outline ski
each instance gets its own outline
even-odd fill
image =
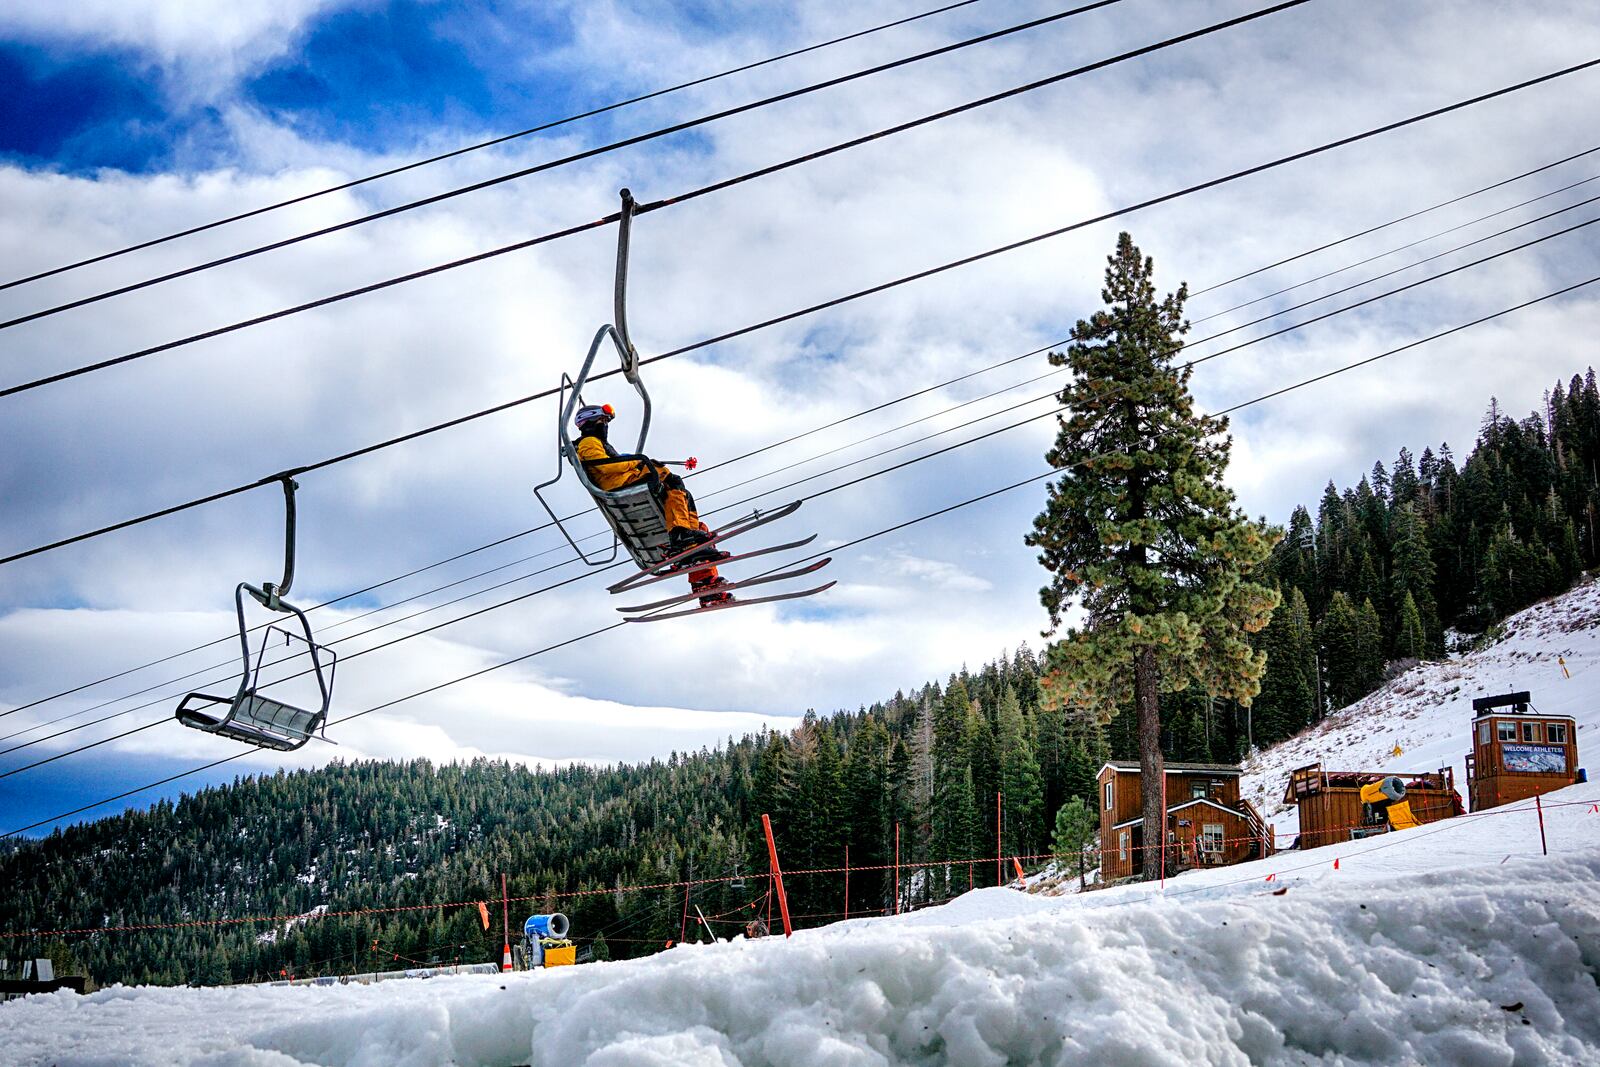
[[[819,570],[831,561],[830,556],[807,565],[781,572],[738,581],[726,582],[704,592],[691,592],[647,604],[619,607],[618,611],[624,613],[646,612],[670,607],[708,594],[726,592],[780,581],[805,575]]]
[[[697,568],[681,566],[682,561],[697,552],[792,514],[800,507],[803,501],[796,501],[764,514],[756,510],[748,519],[739,520],[722,530],[712,533],[709,539],[685,551],[672,556],[649,568],[642,569],[629,577],[608,587],[609,592],[616,593]],[[726,559],[707,562],[705,566],[714,566],[736,559],[745,558],[763,553],[757,552],[731,556]],[[810,538],[781,547],[793,547],[810,542]],[[765,551],[779,551],[779,547]]]
[[[697,608],[657,615],[629,616],[624,621],[634,623],[660,621],[722,610],[808,597],[825,591],[836,585],[837,581],[831,581],[823,585],[811,589],[744,600],[738,599]]]
[[[687,576],[697,570],[721,566],[730,563],[803,547],[816,539],[817,535],[813,534],[805,538],[795,541],[731,555],[722,559],[680,568],[676,570],[658,574],[643,571],[637,579],[611,587],[609,591],[613,594],[639,588],[675,577]]]

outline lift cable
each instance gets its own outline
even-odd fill
[[[716,463],[703,466],[684,477],[693,478],[787,445],[950,386],[1045,353],[1064,344],[1064,340],[1014,355],[938,383],[924,387]],[[331,606],[552,527],[554,523],[546,522],[499,538],[403,573],[340,595],[307,608],[307,614]],[[237,639],[236,632],[224,636],[0,712],[0,718],[40,705],[219,644],[230,643]],[[251,627],[252,631],[266,628],[270,621]],[[0,737],[5,740],[15,735]]]
[[[1052,230],[778,316],[641,360],[642,365],[681,355],[870,296],[1082,228],[1249,176],[1600,65],[1597,58],[1310,148]],[[276,483],[286,474],[297,475],[328,467],[555,395],[556,389],[546,389],[299,467],[246,483],[0,558],[3,565]],[[293,308],[148,350],[148,354],[292,313]],[[621,372],[614,370],[592,376],[595,381]],[[1,397],[28,385],[0,391]],[[370,291],[388,283],[378,283],[359,291]],[[328,303],[340,297],[329,297],[318,303]],[[138,353],[118,359],[134,358]]]
[[[1208,361],[1216,356],[1232,352],[1270,338],[1298,329],[1302,326],[1314,323],[1404,292],[1452,275],[1527,248],[1553,238],[1587,227],[1600,219],[1590,220],[1543,236],[1501,251],[1411,283],[1407,285],[1372,296],[1358,302],[1344,306],[1335,310],[1300,323],[1294,324],[1284,329],[1272,332],[1230,347],[1222,349],[1214,353],[1189,360],[1190,365],[1196,365]],[[1565,208],[1557,212],[1553,212],[1527,223],[1522,223],[1463,245],[1420,261],[1394,271],[1387,272],[1313,299],[1280,310],[1243,324],[1186,343],[1186,348],[1190,348],[1221,337],[1239,330],[1280,316],[1343,293],[1389,276],[1395,273],[1441,257],[1504,234],[1535,222],[1544,220],[1572,208]],[[1034,382],[1041,380],[1057,372],[1051,372],[1025,380],[1020,383],[1002,388],[958,404],[954,406],[888,430],[882,431],[860,441],[852,442],[837,447],[826,452],[797,461],[775,472],[769,472],[751,477],[727,487],[714,491],[713,496],[730,488],[741,486],[766,477],[792,469],[797,466],[816,460],[857,445],[886,435],[896,431],[952,411],[957,410]],[[477,579],[507,568],[547,554],[554,549],[548,549],[543,551],[490,569],[411,596],[392,604],[380,606],[336,624],[334,626],[344,625],[379,612],[444,590],[463,583]],[[223,668],[227,663],[220,663],[193,671],[186,675],[153,685],[124,697],[113,698],[77,712],[73,712],[58,719],[39,724],[17,733],[29,732],[34,729],[46,728],[82,714],[89,714],[122,700],[135,698],[172,684],[192,678],[207,671]],[[113,715],[105,716],[90,722],[82,723],[55,733],[4,749],[0,749],[1,755],[70,733],[80,729],[99,724],[127,712],[120,712]],[[233,639],[230,637],[223,637],[196,648],[205,647]],[[45,701],[41,700],[11,710],[16,711],[26,707],[36,706]],[[17,734],[12,734],[0,737],[0,741],[7,740]],[[1593,201],[1585,201],[1579,204],[1572,205],[1572,207],[1582,206]],[[0,718],[12,712],[0,712]],[[548,528],[548,523],[534,529]],[[141,705],[141,707],[127,710],[137,710],[150,705]],[[1023,357],[1012,357],[1007,363]],[[1029,354],[1037,354],[1045,349],[1041,349]],[[739,457],[728,462],[735,462]],[[578,517],[574,515],[567,518],[573,518]],[[67,691],[73,693],[77,689]],[[448,602],[444,605],[437,606],[448,606]],[[87,687],[82,685],[79,689]],[[131,668],[136,670],[141,668]]]
[[[1220,417],[1306,387],[1529,307],[1573,292],[1600,281],[1600,274],[1587,279],[1416,340],[1220,410],[1213,414]],[[335,722],[344,722],[388,708],[617,629],[628,624],[620,621],[405,695],[342,718]],[[1052,468],[1027,478],[828,549],[837,552],[1057,475],[1063,468]],[[254,753],[247,749],[201,766],[34,823],[0,834],[0,838],[14,836],[216,767]]]
[[[895,452],[1049,399],[1056,394],[1053,390],[1043,394],[909,441],[760,492],[702,513],[708,515],[744,505],[780,492],[785,492],[806,483],[888,455]],[[869,442],[890,433],[946,415],[977,402],[1039,380],[1065,373],[1065,369],[1061,368],[973,400],[964,402],[818,455],[810,456],[758,476],[717,489],[701,496],[702,502],[755,481],[781,474],[848,448]],[[329,642],[329,646],[340,644],[457,604],[463,601],[551,571],[578,561],[578,556],[570,556],[550,565],[419,610],[407,615],[386,621]],[[394,607],[565,549],[566,545],[558,544],[540,552],[446,584],[389,605],[378,607],[325,628],[321,632],[324,636],[332,630]],[[228,667],[229,662],[220,662],[192,671],[185,675],[163,681],[131,694],[113,699],[16,732],[18,734],[55,725],[82,714],[89,714],[102,708],[189,681],[207,672]],[[148,702],[129,708],[0,750],[2,756],[166,702],[182,693],[166,693]],[[610,535],[608,528],[580,538],[581,543]],[[221,684],[229,679],[230,675],[198,683],[198,687]],[[269,668],[296,658],[291,655],[265,664]],[[343,658],[346,662],[374,649],[368,649]],[[1014,429],[1014,425],[991,431],[991,435]],[[1,774],[1,778],[27,768],[17,768]]]
[[[1467,263],[1418,280],[1407,285],[1375,295],[1301,322],[1293,324],[1284,328],[1243,342],[1220,350],[1210,354],[1191,359],[1188,362],[1191,366],[1206,362],[1218,356],[1232,352],[1255,344],[1263,340],[1269,339],[1314,323],[1319,322],[1345,312],[1359,308],[1438,280],[1527,248],[1551,239],[1591,225],[1600,219],[1596,218],[1552,233],[1506,249]],[[1026,380],[1016,385],[1008,386],[1004,388],[959,404],[942,412],[937,412],[898,427],[878,433],[860,441],[849,443],[815,456],[796,461],[776,472],[770,472],[752,477],[715,491],[709,495],[713,496],[739,486],[770,476],[774,473],[781,473],[802,465],[868,441],[873,440],[902,428],[922,422],[948,412],[962,408],[1027,384],[1033,383],[1058,372],[1050,372]],[[89,714],[112,704],[118,703],[123,700],[135,698],[176,683],[190,679],[211,670],[220,669],[228,664],[221,663],[192,671],[186,675],[153,685],[124,697],[113,698],[77,712],[70,713],[55,720],[28,728],[31,729],[46,728],[82,714]],[[1392,271],[1386,274],[1358,283],[1303,303],[1289,307],[1241,325],[1187,343],[1185,348],[1191,348],[1196,345],[1215,339],[1244,328],[1293,311],[1347,291],[1380,279],[1396,272]],[[518,564],[548,553],[554,549],[548,549],[543,552],[537,553],[519,560],[514,561],[468,577],[460,579],[442,586],[407,598],[394,604],[379,607],[335,625],[341,625],[352,622],[383,610],[394,607],[412,600],[418,599],[449,588]],[[0,756],[15,751],[74,732],[81,729],[87,728],[152,705],[147,703],[86,722],[78,724],[60,731],[0,750]],[[400,621],[407,621],[415,615],[392,621],[351,636],[360,636],[371,631]],[[463,598],[459,598],[455,601],[449,601],[431,608],[425,609],[423,613],[443,607],[447,607]],[[1477,241],[1462,246],[1463,248],[1478,243],[1489,238],[1482,238]],[[488,587],[491,590],[511,583],[507,582],[499,585]],[[229,638],[220,638],[207,644],[215,644]],[[546,568],[532,573],[535,575],[554,568]],[[0,739],[5,740],[16,735],[12,734]],[[164,697],[150,703],[157,703],[165,699]],[[1,717],[11,712],[0,713]],[[349,640],[348,636],[339,640]],[[1008,412],[1011,408],[1001,409]],[[961,426],[970,425],[969,421]],[[1450,253],[1446,252],[1438,255],[1446,255]],[[572,519],[577,516],[567,516]],[[481,590],[478,592],[484,592],[490,590]],[[1045,394],[1046,398],[1052,394]],[[523,580],[519,578],[511,581]],[[534,575],[527,575],[525,577],[530,577]],[[17,732],[29,732],[26,730]],[[0,777],[6,776],[0,773]],[[1508,230],[1500,232],[1511,232]],[[556,566],[564,565],[563,563]],[[1519,227],[1511,227],[1515,229]]]
[[[500,608],[504,608],[515,603],[535,597],[544,593],[570,585],[598,574],[604,574],[608,571],[612,571],[620,566],[628,565],[629,560],[619,560],[614,563],[585,571],[580,574],[575,574],[562,580],[528,592],[522,593],[516,597],[511,597],[501,601],[475,609],[469,613],[441,622],[435,622],[435,624],[420,630],[409,633],[377,645],[361,649],[355,653],[350,654],[342,659],[342,662],[347,662],[369,653],[373,653],[382,649],[387,648],[391,645],[397,645],[402,641],[410,640],[415,637],[420,637],[452,625],[456,624],[490,612]],[[818,499],[841,490],[847,490],[878,477],[881,475],[892,474],[898,470],[906,469],[929,459],[933,459],[944,454],[959,450],[969,445],[973,445],[991,440],[998,434],[1002,434],[1005,430],[1018,429],[1018,427],[1025,426],[1031,422],[1037,422],[1044,418],[1048,418],[1052,414],[1056,414],[1056,411],[1045,411],[1045,413],[1022,420],[1000,430],[994,430],[960,442],[954,443],[954,445],[947,445],[938,450],[927,453],[899,462],[893,466],[880,470],[876,470],[855,478],[851,478],[850,482],[844,482],[839,485],[835,485],[807,496],[803,496],[802,501],[813,501],[813,499]],[[116,734],[111,734],[96,741],[85,742],[85,744],[77,745],[71,749],[65,749],[49,757],[41,758],[25,765],[19,766],[9,769],[4,773],[0,773],[0,779],[5,779],[16,774],[21,774],[27,771],[47,765],[54,762],[93,749],[98,749],[101,745],[108,744],[115,741],[122,741],[123,737],[129,737],[135,734],[143,733],[148,729],[153,729],[157,726],[161,726],[171,720],[167,717],[162,717],[139,725]],[[375,712],[383,707],[389,707],[389,704],[382,704],[377,707],[340,718],[328,721],[328,726],[338,725],[342,721],[348,721],[352,718],[359,718],[368,713]],[[619,621],[612,625],[607,625],[599,630],[595,630],[595,633],[604,633],[608,630],[612,630],[617,629],[623,625],[627,625],[626,619],[619,619]],[[559,648],[566,645],[570,645],[571,641],[564,641],[558,645],[553,645],[546,649],[541,649],[541,651],[550,651],[550,649]],[[287,681],[291,678],[281,678],[271,685],[277,685],[283,681]],[[431,689],[424,689],[424,693],[430,693]],[[582,638],[573,638],[573,640],[582,640]],[[412,696],[421,696],[420,692]],[[585,637],[593,637],[591,633]],[[349,640],[349,638],[341,638],[341,640]],[[291,675],[291,677],[299,677],[299,675]],[[435,686],[435,688],[443,688],[443,686]],[[758,496],[765,496],[765,494],[758,494]],[[465,678],[458,678],[459,682]],[[26,829],[32,829],[32,827],[26,827]],[[6,835],[0,835],[0,837],[6,837]],[[804,557],[809,559],[815,557]],[[474,675],[469,675],[469,677],[474,677]],[[410,699],[410,697],[405,697],[405,699]],[[127,709],[130,710],[139,710],[137,709]],[[526,659],[525,655],[522,659]]]
[[[1117,0],[1094,0],[1094,2],[909,56],[825,80],[586,149],[514,171],[257,246],[2,321],[0,329],[6,329],[305,242],[462,196],[713,123],[827,89],[1052,23],[1121,2]],[[1251,15],[1203,32],[1210,32],[1259,17]],[[1278,7],[1296,6],[1312,0],[1287,0]],[[1194,34],[1159,45],[1166,47],[1202,34]],[[1154,46],[1133,53],[1139,55],[1155,50]],[[1104,61],[1095,67],[1104,66],[1114,61]],[[1059,76],[1042,84],[1061,80]],[[1119,62],[1133,55],[1113,60]]]
[[[1600,215],[1596,217],[1423,278],[1399,287],[1367,297],[1355,302],[1229,346],[1189,361],[1193,364],[1198,364],[1344,313],[1428,284],[1558,237],[1589,227],[1600,221]],[[1243,326],[1219,332],[1199,340],[1196,344],[1224,336]],[[1303,304],[1283,310],[1280,315],[1307,305]],[[1276,316],[1266,316],[1257,323]]]
[[[1281,266],[1446,207],[1600,151],[1600,144],[1435,204],[1411,212],[1323,244],[1190,293],[1192,299]]]
[[[1199,318],[1190,320],[1192,325],[1211,320],[1335,276],[1499,216],[1503,215],[1564,192],[1600,180],[1600,175],[1595,175],[1447,228],[1294,284],[1276,290]],[[1532,220],[1514,226],[1452,250],[1456,250],[1511,231],[1590,202],[1586,200]]]
[[[340,662],[347,663],[360,657],[467,620],[566,586],[592,576],[616,569],[630,561],[620,560],[615,563],[584,572],[542,587],[400,636],[377,645],[366,647],[343,657]],[[884,474],[888,474],[973,444],[983,443],[1001,434],[1041,420],[1059,412],[1056,408],[1002,427],[870,473],[800,498],[803,502],[813,500],[846,488],[850,488]],[[1,772],[0,780],[34,769],[169,722],[170,717],[163,717],[112,735],[64,750],[59,753]],[[719,507],[716,511],[724,511],[778,492],[783,492],[805,483],[889,454],[884,452],[846,463],[838,467],[801,478],[794,482],[757,493],[742,500]],[[998,415],[1007,413],[1053,397],[1053,392],[933,434],[888,451],[921,443]],[[356,634],[347,635],[328,644],[333,645],[412,619],[468,598],[464,596],[454,601],[425,609],[403,619],[392,620]],[[105,717],[88,726],[169,701],[175,694],[167,694],[148,702]],[[302,671],[259,687],[263,689],[304,676],[311,671]],[[577,560],[576,556],[534,573],[544,573]],[[293,655],[275,661],[267,666],[273,666],[289,661]],[[480,590],[470,596],[513,583],[508,581],[490,589]],[[36,742],[29,742],[16,748],[26,747]],[[603,536],[606,531],[602,532],[594,536]],[[219,683],[227,679],[215,679]]]
[[[246,211],[2,283],[0,291],[43,279],[312,200],[473,152],[485,149],[742,73],[791,58],[854,40],[974,4],[980,0],[959,0],[949,4],[714,73],[513,132]]]

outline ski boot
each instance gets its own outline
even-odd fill
[[[707,577],[705,572],[690,577],[691,591],[698,594],[701,607],[709,607],[730,602],[734,599],[731,593],[719,590],[729,582],[711,571]]]
[[[668,550],[670,555],[677,556],[710,540],[710,535],[702,530],[682,526],[671,529]],[[708,546],[702,550],[689,554],[677,562],[673,569],[680,570],[690,567],[704,567],[728,558],[729,554],[713,546]]]

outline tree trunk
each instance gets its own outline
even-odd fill
[[[1163,809],[1164,762],[1160,747],[1160,727],[1158,689],[1159,679],[1154,648],[1143,648],[1135,656],[1135,697],[1137,717],[1143,826],[1142,872],[1145,880],[1159,879],[1161,872],[1161,850],[1165,844],[1166,813]]]

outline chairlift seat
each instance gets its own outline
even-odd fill
[[[231,697],[201,692],[189,692],[176,708],[175,717],[182,725],[260,747],[285,752],[299,749],[323,728],[329,709],[338,655],[330,648],[317,644],[304,612],[275,594],[288,586],[259,588],[240,582],[235,593],[242,672],[237,692]],[[286,645],[297,641],[304,645],[321,699],[313,711],[259,693],[266,650],[274,634],[281,634]],[[276,611],[294,616],[299,624],[299,634],[274,624],[266,627],[253,665],[251,660],[249,634],[243,607],[245,593]]]
[[[619,540],[641,569],[654,567],[673,555],[669,548],[670,536],[661,500],[650,482],[642,482],[612,490],[599,490],[586,476],[574,452],[570,457],[577,472]]]
[[[247,689],[233,698],[197,692],[188,694],[180,704],[176,713],[178,720],[184,725],[261,747],[281,751],[293,751],[305,745],[321,726],[325,714],[320,710],[308,710],[285,703]],[[229,710],[219,717],[202,705],[227,705]]]

